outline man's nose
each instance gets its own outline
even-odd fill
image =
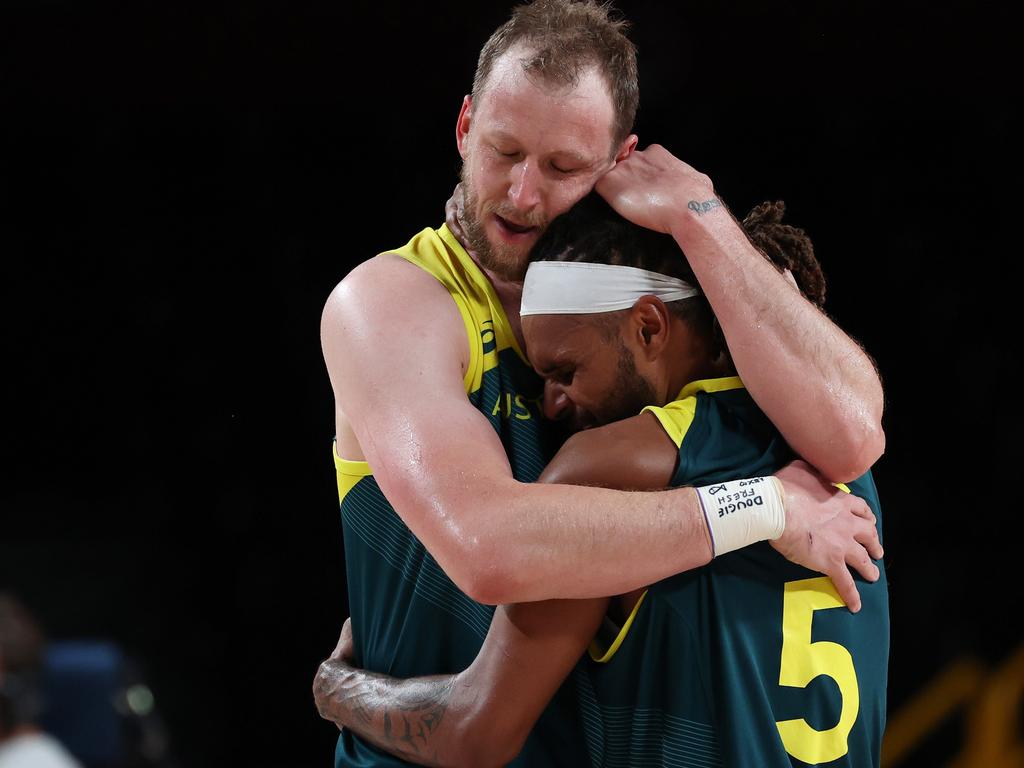
[[[509,191],[509,197],[517,210],[527,211],[538,205],[541,200],[541,189],[543,180],[535,161],[530,158],[526,158],[512,167]]]
[[[544,387],[543,410],[545,418],[553,421],[566,417],[569,413],[572,407],[572,403],[562,386],[558,383],[547,380]]]

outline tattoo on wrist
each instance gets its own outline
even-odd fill
[[[703,202],[692,200],[688,203],[688,209],[700,216],[711,211],[712,210],[721,207],[721,202],[717,198],[713,198]]]

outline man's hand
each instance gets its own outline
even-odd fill
[[[313,688],[314,697],[320,716],[337,724],[340,729],[341,723],[337,721],[335,712],[331,705],[333,696],[340,688],[343,678],[343,668],[351,664],[353,655],[353,641],[351,625],[351,618],[345,620],[336,648],[325,661],[321,663],[314,681]]]
[[[595,189],[620,215],[637,225],[664,233],[669,233],[689,216],[708,215],[721,206],[715,195],[711,179],[677,158],[662,146],[655,144],[644,150],[637,150],[598,180]]]
[[[353,653],[353,639],[351,625],[351,618],[347,618],[344,624],[336,647],[329,658],[333,660],[339,660],[348,663],[352,663]]]
[[[873,582],[879,578],[879,569],[872,560],[881,559],[883,553],[875,525],[876,519],[866,503],[860,498],[842,491],[830,484],[805,461],[795,461],[774,474],[782,483],[785,491],[786,525],[784,535],[769,543],[789,560],[831,577],[838,593],[853,613],[860,611],[861,600],[853,578],[847,566],[853,567],[867,580]]]

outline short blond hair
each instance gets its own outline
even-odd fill
[[[595,65],[607,84],[615,112],[615,120],[612,131],[615,146],[626,138],[633,127],[639,100],[636,47],[625,35],[629,25],[624,19],[612,17],[616,13],[609,3],[599,3],[594,0],[536,0],[528,4],[517,6],[508,21],[496,30],[482,48],[474,78],[472,93],[474,100],[480,100],[496,61],[514,46],[522,45],[530,52],[521,61],[524,71],[561,85],[577,85],[581,70]]]

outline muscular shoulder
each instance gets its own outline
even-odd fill
[[[385,253],[368,260],[354,269],[336,286],[326,301],[321,322],[321,334],[325,356],[329,356],[332,346],[352,347],[371,340],[375,346],[389,339],[400,338],[404,346],[411,347],[423,342],[433,349],[439,344],[456,346],[460,353],[466,351],[465,331],[457,308],[449,292],[430,274],[396,254]]]
[[[569,439],[550,463],[540,478],[541,482],[599,486],[624,490],[650,490],[668,487],[675,469],[679,450],[653,414],[645,412],[637,416],[576,434]]]
[[[321,319],[321,341],[323,354],[338,404],[344,407],[364,402],[364,395],[372,400],[398,397],[396,389],[427,388],[434,392],[452,388],[453,394],[463,393],[463,377],[469,362],[469,347],[465,327],[457,307],[448,291],[430,274],[395,254],[382,254],[358,266],[336,286],[327,300]]]
[[[334,289],[328,298],[324,310],[324,320],[348,320],[350,315],[383,313],[394,315],[426,303],[435,305],[442,310],[451,305],[451,311],[455,311],[454,304],[446,289],[429,273],[395,253],[384,253],[365,261],[350,272]]]

